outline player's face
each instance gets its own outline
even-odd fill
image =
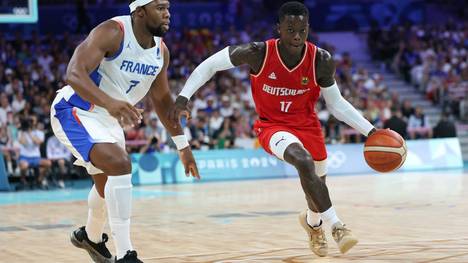
[[[292,15],[288,15],[279,23],[278,27],[278,31],[280,35],[280,41],[283,47],[285,47],[289,52],[294,53],[302,52],[302,50],[308,35],[308,30],[309,26],[308,21],[308,17],[300,15],[298,16]]]
[[[146,24],[147,30],[155,36],[162,36],[169,30],[170,18],[169,8],[170,6],[169,1],[165,0],[154,0],[154,1],[145,6],[146,15]]]

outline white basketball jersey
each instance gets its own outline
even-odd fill
[[[90,77],[99,88],[113,98],[126,101],[134,105],[146,95],[156,77],[160,72],[164,63],[162,44],[162,39],[154,36],[155,46],[148,49],[143,49],[139,44],[136,39],[132,28],[131,17],[127,15],[111,18],[118,23],[125,34],[119,50],[113,57],[107,57],[102,60],[97,69],[90,74]],[[94,106],[80,97],[68,86],[63,89],[65,93],[64,98],[74,106],[86,110],[91,110]],[[103,108],[97,107],[94,109],[99,112],[103,111]]]

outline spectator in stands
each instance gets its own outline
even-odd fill
[[[29,168],[39,168],[39,175],[37,179],[37,183],[43,187],[47,187],[47,181],[45,177],[48,171],[51,166],[50,160],[45,159],[41,159],[40,146],[44,141],[44,133],[40,130],[33,126],[34,125],[33,121],[29,118],[24,118],[21,122],[21,126],[19,132],[18,137],[20,152],[19,160],[19,164],[21,175],[21,181],[25,187],[27,185],[26,176],[28,172]]]
[[[159,152],[162,149],[161,144],[161,140],[157,134],[153,134],[152,136],[147,139],[147,143],[140,149],[140,153],[144,154],[147,153]]]
[[[145,140],[147,141],[145,145],[141,148],[140,153],[144,153],[157,152],[161,151],[165,145],[166,137],[165,130],[158,120],[157,115],[152,112],[149,116],[149,120],[145,128],[144,133]]]
[[[233,126],[233,122],[232,118],[228,117],[230,118],[224,118],[223,124],[222,125],[220,129],[215,132],[214,131],[213,138],[215,139],[214,143],[217,144],[214,146],[218,149],[222,149],[231,148],[234,146],[235,138],[235,130]]]
[[[396,107],[392,107],[391,110],[391,116],[384,124],[384,128],[388,128],[400,134],[403,138],[407,138],[407,124],[402,117],[401,111]]]
[[[17,92],[16,92],[13,99],[12,104],[11,106],[14,113],[17,113],[23,110],[25,106],[26,102],[23,96],[23,92],[19,91]]]
[[[230,100],[229,96],[225,95],[223,97],[222,95],[221,101],[220,114],[225,118],[232,116],[234,110],[231,104],[231,100]]]
[[[209,131],[209,125],[207,121],[207,116],[205,115],[200,115],[200,113],[195,122],[195,125],[191,126],[191,128],[192,146],[195,149],[207,149],[212,148],[212,146],[210,142]]]
[[[429,121],[427,117],[424,113],[422,107],[419,106],[415,108],[415,114],[411,115],[408,121],[408,128],[409,134],[411,139],[424,138],[428,138],[432,137],[432,130],[429,124]]]
[[[443,112],[440,117],[439,121],[433,129],[433,137],[436,138],[440,138],[455,137],[457,136],[456,129],[454,122],[449,119],[449,115],[447,113]]]
[[[415,111],[412,105],[412,104],[411,100],[407,99],[405,99],[401,107],[401,112],[403,116],[406,120],[409,120],[410,116],[414,114]]]
[[[6,125],[7,121],[7,114],[10,112],[12,112],[12,109],[9,103],[7,95],[4,93],[0,93],[0,126]]]
[[[2,126],[0,126],[0,152],[3,156],[8,175],[12,175],[14,173],[12,160],[14,152],[12,151],[12,147],[13,143],[8,133],[8,129],[6,125]]]
[[[217,109],[212,112],[212,113],[209,120],[209,126],[210,136],[212,136],[214,132],[220,129],[223,123],[224,119],[223,115],[222,117],[218,109]]]
[[[68,166],[69,168],[71,157],[71,153],[66,147],[66,146],[59,142],[55,135],[53,135],[47,139],[46,148],[47,158],[51,163],[53,169],[58,168],[57,185],[61,188],[65,188],[65,178],[69,171]]]

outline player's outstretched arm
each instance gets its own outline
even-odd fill
[[[170,113],[170,118],[172,122],[178,124],[181,116],[185,116],[188,120],[190,117],[190,110],[187,106],[188,102],[193,94],[210,79],[211,79],[216,72],[233,68],[247,63],[253,72],[259,72],[265,53],[265,42],[253,42],[251,43],[235,46],[229,46],[216,53],[205,60],[192,72],[179,95],[176,99],[175,106]]]
[[[184,166],[186,175],[191,174],[193,177],[200,178],[197,166],[189,144],[180,124],[174,125],[169,119],[169,110],[173,108],[174,102],[170,91],[167,74],[167,70],[170,59],[169,49],[163,44],[164,65],[160,72],[152,84],[149,94],[154,108],[162,123],[169,132],[178,149],[180,158]]]
[[[316,76],[317,82],[321,88],[321,92],[329,110],[337,119],[346,123],[350,126],[357,130],[363,135],[368,136],[375,132],[375,127],[367,120],[347,101],[342,97],[339,89],[335,81],[335,64],[331,55],[325,50],[318,48],[316,58],[316,67],[317,71]]]
[[[105,56],[111,56],[117,53],[120,47],[120,44],[123,39],[123,33],[117,22],[109,20],[102,23],[92,30],[88,37],[77,47],[69,63],[66,74],[66,82],[84,99],[93,104],[106,108],[112,116],[113,116],[120,122],[122,126],[133,125],[139,122],[141,118],[140,113],[130,104],[126,102],[118,100],[112,98],[96,86],[89,76],[91,72],[95,70]]]

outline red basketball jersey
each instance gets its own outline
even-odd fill
[[[319,97],[320,93],[320,88],[316,82],[315,75],[315,62],[316,46],[310,42],[306,42],[306,49],[301,60],[297,66],[292,69],[288,69],[281,59],[278,48],[279,39],[271,39],[266,42],[266,53],[262,67],[257,75],[251,74],[251,85],[253,97],[259,118],[256,124],[257,128],[277,125],[307,129],[314,128],[320,128],[320,124],[314,109],[315,104]]]

